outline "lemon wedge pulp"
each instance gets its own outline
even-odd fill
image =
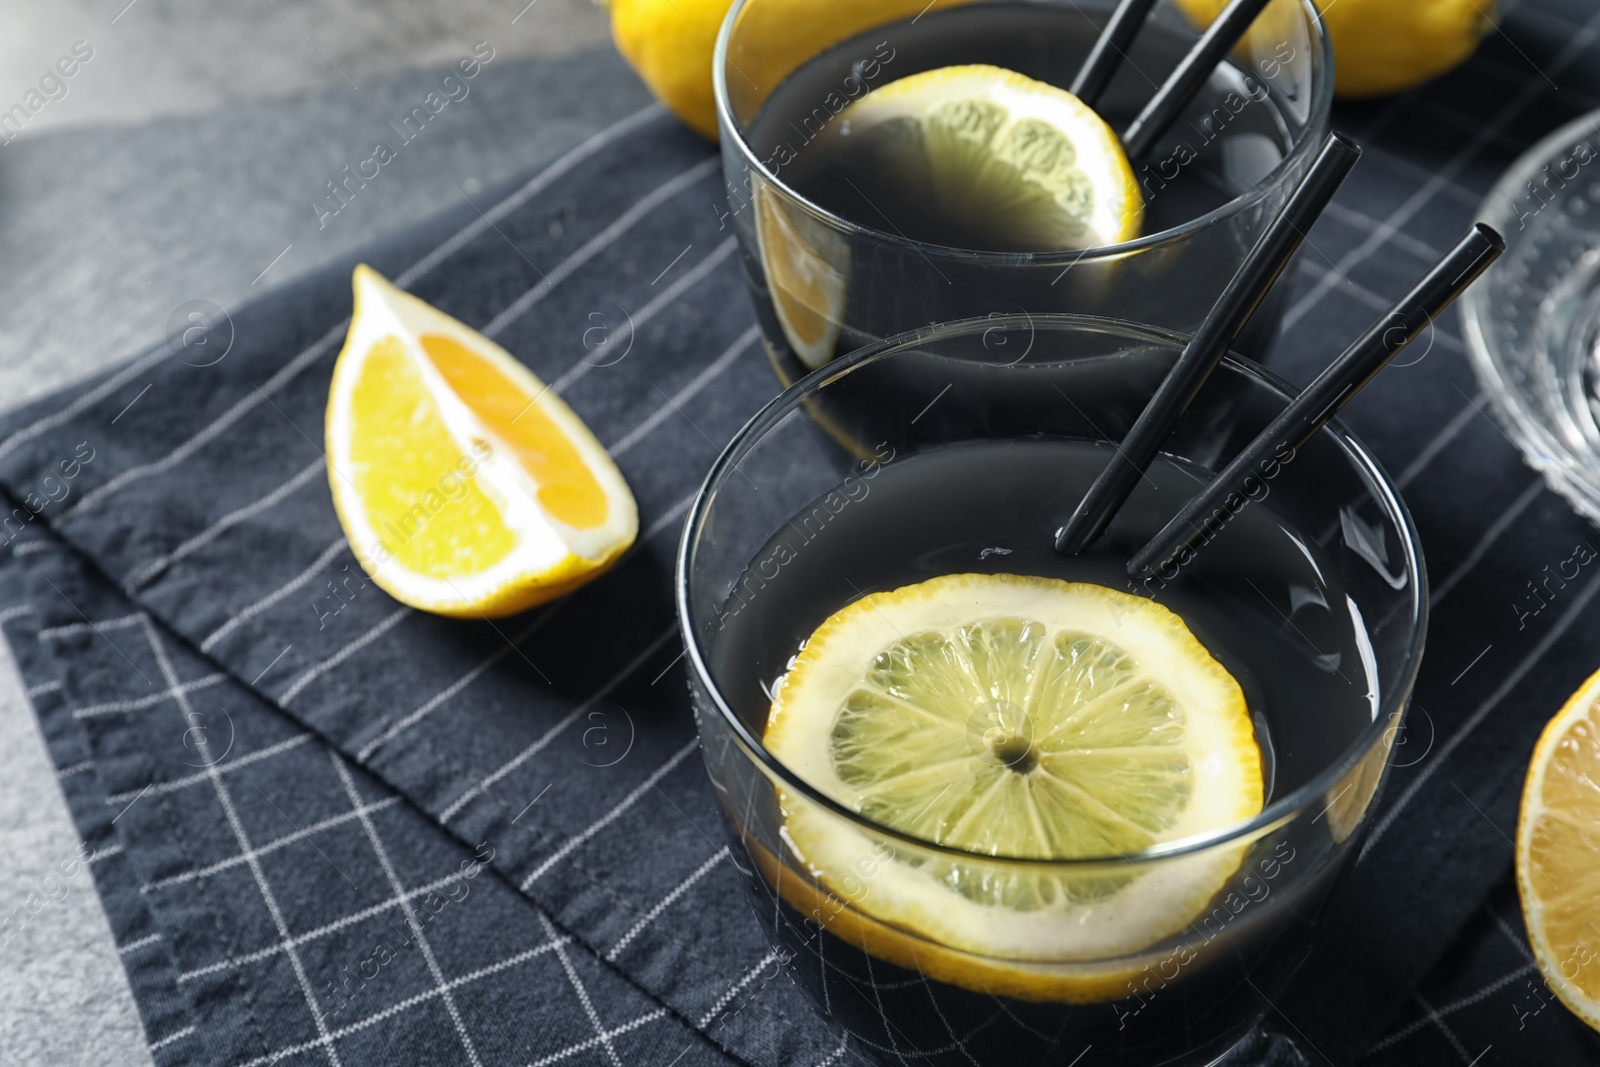
[[[1596,1030],[1600,1030],[1600,674],[1591,676],[1547,726],[1536,746],[1523,792],[1515,852],[1517,880],[1531,947],[1545,981],[1566,1006]]]
[[[1098,586],[1028,576],[959,574],[867,596],[838,611],[813,633],[775,690],[764,739],[769,750],[808,784],[869,820],[917,838],[980,855],[1063,860],[1113,856],[1244,821],[1263,805],[1262,757],[1241,689],[1174,614],[1156,603]],[[1241,851],[1226,849],[1138,869],[1115,865],[1089,876],[946,859],[890,857],[865,833],[798,795],[783,795],[784,838],[803,866],[837,893],[843,880],[867,885],[846,897],[874,919],[963,952],[1020,961],[1104,960],[1139,951],[1185,928],[1239,866]]]
[[[895,81],[867,94],[841,112],[829,148],[844,154],[845,168],[864,179],[874,198],[894,196],[883,205],[904,204],[923,218],[958,224],[968,246],[998,251],[1061,251],[1113,245],[1139,237],[1144,201],[1118,136],[1093,110],[1065,90],[992,65],[969,65],[938,68]],[[877,227],[880,208],[868,204],[859,218]]]
[[[494,342],[395,286],[364,265],[354,271],[355,309],[333,375],[326,417],[326,450],[333,501],[350,546],[375,582],[398,600],[424,611],[463,617],[495,617],[521,611],[569,592],[602,572],[632,543],[637,531],[637,508],[621,474],[585,425],[554,392]]]

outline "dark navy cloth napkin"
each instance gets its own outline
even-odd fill
[[[615,457],[641,504],[640,543],[612,573],[561,602],[494,624],[440,619],[403,608],[364,579],[332,513],[320,450],[328,380],[349,311],[348,263],[235,312],[228,355],[199,359],[177,342],[0,421],[0,477],[11,519],[0,519],[0,617],[30,689],[159,1063],[210,1064],[843,1064],[857,1058],[793,986],[748,909],[696,751],[667,576],[686,506],[717,450],[778,387],[754,330],[712,151],[654,107],[610,128],[525,180],[371,251],[366,260],[422,298],[494,337],[566,397]],[[1600,537],[1541,485],[1489,418],[1452,320],[1385,374],[1349,411],[1349,421],[1403,486],[1427,545],[1434,613],[1426,664],[1371,837],[1331,905],[1319,943],[1249,1059],[1277,1063],[1595,1063],[1600,1042],[1538,987],[1507,880],[1522,772],[1540,726],[1600,660],[1600,572],[1585,570],[1529,613],[1526,583]],[[1467,67],[1421,91],[1336,117],[1369,151],[1303,254],[1274,366],[1303,382],[1465,228],[1485,190],[1516,154],[1600,95],[1600,16],[1579,0],[1527,0]]]

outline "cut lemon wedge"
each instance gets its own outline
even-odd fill
[[[941,68],[911,76],[876,89],[845,109],[836,123],[836,145],[847,170],[863,177],[875,197],[890,195],[940,230],[953,226],[955,235],[941,242],[1002,251],[1061,251],[1113,245],[1139,237],[1144,200],[1118,136],[1091,108],[1067,91],[999,67],[974,65]]]
[[[333,501],[351,548],[375,582],[397,599],[420,610],[460,617],[497,617],[521,611],[571,591],[604,571],[635,540],[637,509],[627,485],[603,448],[563,400],[504,350],[472,329],[392,285],[364,264],[354,272],[355,310],[333,374],[326,419],[326,450]]]
[[[1523,793],[1517,834],[1516,873],[1530,944],[1545,981],[1564,1004],[1590,1026],[1600,1031],[1600,673],[1594,674],[1571,698],[1545,729],[1536,746]]]
[[[962,574],[864,597],[835,613],[811,636],[775,690],[764,741],[773,754],[810,785],[865,818],[910,836],[983,856],[1066,860],[1118,856],[1249,819],[1263,808],[1262,760],[1242,690],[1175,614],[1150,601],[1098,586],[1031,577]],[[1100,960],[1138,951],[1188,926],[1237,868],[1243,852],[1227,848],[1174,862],[1133,866],[1114,861],[1086,873],[902,855],[804,798],[783,795],[784,837],[805,869],[874,918],[953,949],[1013,960]],[[848,891],[870,871],[865,890]]]

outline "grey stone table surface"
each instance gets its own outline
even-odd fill
[[[0,409],[48,393],[167,337],[173,311],[195,300],[233,309],[260,293],[553,157],[645,102],[644,90],[604,43],[605,17],[585,0],[392,0],[366,4],[321,0],[218,3],[200,0],[54,0],[9,6],[0,13],[0,262],[13,298],[0,304]],[[0,916],[27,914],[0,949],[0,1058],[9,1063],[146,1066],[152,1061],[91,877],[48,878],[78,843],[14,663],[0,646]],[[371,154],[376,140],[399,141],[391,128],[439,84],[447,68],[475,50],[489,59],[461,99],[450,102],[337,215],[328,211],[326,183]],[[7,126],[3,116],[80,40],[94,53],[68,78],[46,83],[42,107]]]

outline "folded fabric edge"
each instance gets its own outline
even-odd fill
[[[25,556],[38,552],[66,550],[54,537],[35,535],[16,543],[14,551],[0,556],[0,627],[28,688],[28,700],[43,733],[56,782],[66,801],[79,842],[75,851],[59,859],[56,868],[65,880],[89,871],[129,981],[148,1050],[165,1064],[205,1067],[217,1063],[198,1036],[196,1007],[177,981],[178,969],[163,928],[138,888],[141,878],[122,869],[133,864],[106,799],[108,795],[80,727],[65,704],[60,665],[38,638],[40,627],[33,606]]]
[[[688,1010],[670,1003],[627,970],[607,957],[604,948],[571,928],[529,892],[520,887],[520,879],[496,859],[485,865],[508,887],[548,917],[554,926],[594,955],[601,965],[619,976],[638,992],[679,1020],[682,1025],[722,1054],[748,1067],[760,1067],[739,1049],[736,1038],[718,1025],[704,1026]],[[424,819],[436,826],[469,851],[476,845],[456,830],[441,824],[425,809],[418,805],[403,788],[376,768],[360,762],[307,723],[264,697],[221,664],[197,649],[181,635],[172,630],[157,616],[151,615],[151,625],[158,627],[167,641],[184,647],[187,653],[208,662],[241,688],[254,693],[278,714],[287,716],[298,730],[307,732],[329,751],[372,776]],[[72,560],[105,586],[109,594],[122,601],[128,600],[86,554],[63,539],[59,532],[47,527],[39,530],[28,541],[41,547],[26,549],[23,557],[46,551],[66,553]],[[30,581],[26,564],[14,551],[9,560],[0,557],[0,592],[11,593],[9,600],[31,607],[28,600],[41,594]],[[6,636],[14,651],[25,648],[30,659],[49,656],[51,680],[60,681],[61,673],[68,665],[58,661],[33,638],[31,647],[25,635],[38,633],[37,612],[31,611],[18,613],[17,619],[26,619],[31,627],[13,632],[6,623]],[[95,806],[87,810],[85,818],[102,820],[113,834],[112,817],[105,800],[106,794],[102,788],[97,796],[84,797],[83,804]],[[169,953],[165,957],[165,972],[156,972],[155,977],[180,997],[176,966]],[[175,1017],[190,1020],[170,1031],[162,1030],[168,1040],[175,1040],[185,1025],[193,1033],[194,1007],[185,1000],[184,1007]],[[79,745],[85,746],[81,728],[71,718],[69,710],[62,706],[62,715],[71,725]],[[136,899],[154,933],[160,933],[159,924],[142,899]],[[8,494],[0,489],[0,507],[14,503]],[[130,614],[145,612],[142,606],[129,602]],[[118,861],[128,862],[119,844],[115,857]],[[113,892],[112,899],[120,901],[127,894],[119,890]],[[133,887],[141,883],[138,877],[124,880]],[[97,889],[105,900],[105,892],[97,880]],[[156,1027],[147,1023],[147,1037]],[[139,898],[138,889],[129,890],[134,898]],[[162,1013],[161,1019],[164,1024],[171,1013]],[[208,1063],[207,1059],[180,1062]],[[41,716],[41,726],[47,725]]]
[[[676,984],[681,981],[684,968],[684,960],[693,953],[686,949],[674,956],[671,945],[667,944],[665,938],[652,945],[651,941],[652,935],[637,938],[631,942],[633,957],[613,966],[619,970],[624,966],[629,969],[620,972],[629,976],[629,981],[647,991],[653,987],[656,991],[651,994],[656,997],[673,997],[677,991]],[[53,533],[72,545],[76,555],[102,579],[115,588],[117,583],[109,580],[109,576],[100,571],[98,560],[87,548],[87,544],[77,542],[71,536],[60,533],[63,525],[68,530],[76,529],[73,524],[61,522],[59,509],[42,509],[36,517],[44,520],[34,526]],[[719,1047],[728,1048],[731,1053],[734,1046],[745,1048],[747,1058],[751,1053],[751,1045],[747,1043],[741,1045],[741,1030],[746,1037],[753,1026],[752,1019],[762,1017],[764,1005],[752,1010],[741,1005],[735,1005],[744,1011],[737,1030],[732,1030],[725,1024],[740,1011],[727,1011],[720,1022],[716,1040]],[[18,454],[12,456],[5,464],[10,471],[9,480],[13,488],[26,487],[27,481],[17,474],[19,470],[28,469],[27,464],[39,457],[28,454],[39,450],[30,447],[22,449]],[[725,1005],[725,1001],[718,999],[725,990],[719,987],[700,999],[689,1000],[687,995],[678,998],[680,1002],[687,1002],[690,1006],[684,1009],[687,1018],[699,1019],[705,1004]],[[599,891],[606,889],[604,881],[579,868],[576,863],[570,862],[565,865],[576,879],[581,876],[588,879],[588,884],[598,891],[587,894],[591,899],[584,907],[593,907],[593,902],[602,896],[615,897]],[[319,271],[315,275],[297,282],[302,288],[297,290],[290,286],[291,291],[279,290],[279,299],[289,300],[304,292],[306,286],[314,287],[326,285],[328,280],[327,271]],[[363,762],[362,766],[373,773],[388,786],[411,798],[414,790],[400,783],[395,775],[386,775]],[[645,903],[637,903],[636,910],[624,926],[632,925],[632,919],[644,919]],[[585,926],[581,919],[574,922],[572,911],[567,911],[563,905],[564,913],[568,918],[567,929]],[[658,107],[642,111],[638,114],[645,117],[641,122],[661,113]],[[25,417],[36,420],[27,426],[39,425],[40,411],[35,410],[28,413]],[[462,829],[453,836],[470,846],[477,838],[470,840],[463,836],[466,830]],[[453,230],[460,219],[456,218],[447,226],[442,222],[435,221],[439,228]],[[771,1020],[781,1020],[781,1011],[773,1010],[764,1013]],[[243,684],[242,673],[228,672],[231,677]],[[290,711],[289,716],[300,726],[307,725]],[[375,254],[367,257],[381,266],[382,258]],[[62,413],[58,410],[55,414],[46,415],[45,421],[50,421]],[[586,939],[585,943],[595,949],[598,942]],[[411,231],[405,239],[415,240],[415,231]],[[0,455],[5,454],[4,441],[0,441]],[[255,690],[258,694],[275,703],[272,697]],[[551,848],[565,843],[563,840],[550,843]],[[318,734],[324,742],[328,743],[328,737]],[[734,990],[743,988],[739,983],[735,983]],[[574,889],[570,896],[578,896],[578,890]],[[186,641],[184,646],[192,651],[192,647]],[[159,618],[160,614],[153,614],[152,618]],[[436,821],[433,816],[429,815],[430,821]],[[726,246],[733,247],[730,240]],[[80,487],[74,487],[75,493]],[[136,388],[136,384],[128,390]]]

